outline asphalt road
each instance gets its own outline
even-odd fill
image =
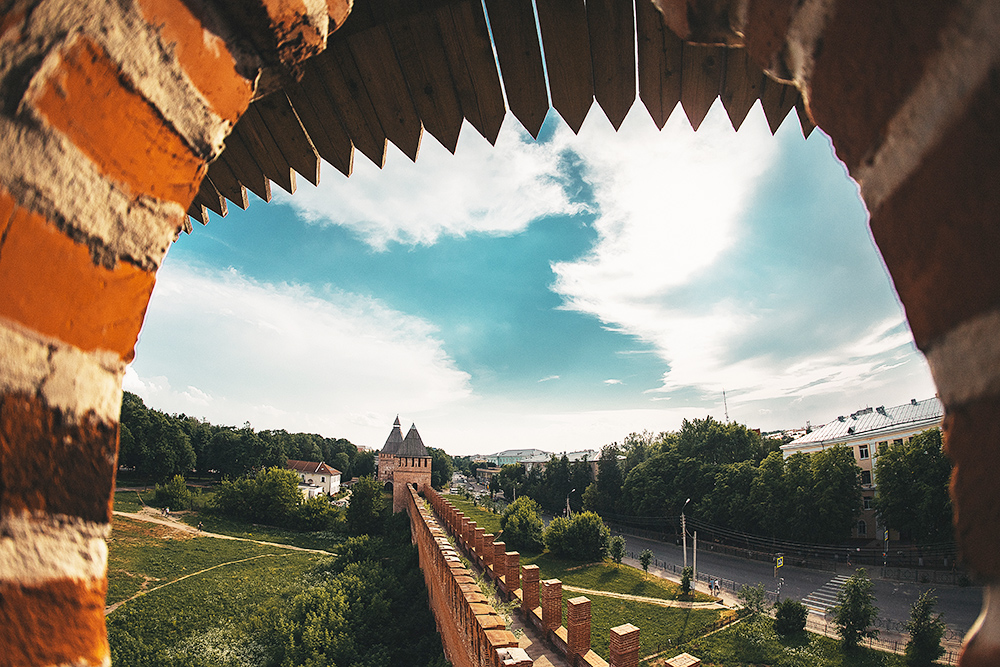
[[[974,586],[963,587],[934,584],[905,583],[879,579],[877,569],[868,568],[868,574],[873,580],[875,595],[880,617],[899,622],[908,620],[911,606],[923,591],[933,588],[938,599],[935,612],[942,613],[948,628],[963,634],[972,626],[981,609],[982,592],[980,587]],[[699,549],[697,560],[699,580],[706,575],[750,585],[762,583],[768,591],[777,591],[780,580],[774,576],[774,568],[768,563],[743,559]],[[780,592],[782,597],[793,597],[802,601],[830,583],[838,573],[785,566],[778,570],[778,577],[782,579]],[[628,535],[624,535],[628,551],[638,554],[645,549],[650,549],[657,560],[679,566],[683,564],[683,555],[681,546]],[[844,576],[851,574],[845,565],[838,572]],[[692,544],[688,541],[689,565],[692,558]]]

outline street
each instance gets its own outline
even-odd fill
[[[938,599],[935,611],[942,614],[949,629],[961,634],[967,632],[980,612],[982,596],[981,588],[977,586],[960,587],[956,586],[909,583],[878,579],[879,571],[868,568],[868,574],[873,580],[875,597],[880,617],[904,624],[909,618],[911,606],[923,591],[933,588]],[[777,579],[772,564],[719,554],[700,548],[697,555],[697,567],[700,579],[709,576],[751,585],[762,583],[768,591],[776,591],[782,578],[780,596],[796,598],[805,602],[807,597],[822,589],[838,575],[848,575],[847,567],[843,567],[839,573],[785,566],[779,569]],[[627,551],[637,554],[648,547],[657,561],[678,566],[683,564],[682,548],[676,545],[624,534]],[[688,541],[688,565],[692,565],[692,543]]]

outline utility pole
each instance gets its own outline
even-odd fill
[[[696,583],[697,579],[697,531],[694,531],[693,540],[693,577]]]
[[[684,510],[690,501],[689,497],[682,507],[681,515],[682,531],[683,566],[687,568],[687,552],[686,548],[687,544],[686,535],[686,520]]]

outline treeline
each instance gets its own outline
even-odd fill
[[[317,434],[289,433],[284,430],[255,431],[248,422],[241,427],[221,426],[183,414],[172,415],[147,407],[137,395],[126,391],[123,396],[120,427],[119,465],[131,470],[138,478],[153,481],[163,481],[178,473],[186,477],[192,474],[239,477],[274,466],[284,467],[287,459],[325,462],[342,472],[342,481],[374,473],[376,460],[374,452],[359,452],[356,446],[346,439],[326,438]]]
[[[849,449],[834,447],[813,455],[797,454],[784,461],[779,449],[783,440],[762,437],[759,432],[735,423],[721,423],[710,417],[684,421],[678,432],[631,434],[623,443],[606,446],[599,455],[597,480],[593,480],[590,462],[570,462],[554,457],[543,471],[524,472],[523,466],[505,466],[496,481],[509,499],[513,494],[533,496],[545,509],[556,512],[565,508],[567,495],[572,510],[594,510],[606,519],[643,526],[675,526],[682,509],[687,516],[723,528],[777,538],[818,543],[841,542],[848,534],[862,506],[860,472]]]
[[[598,476],[593,480],[591,462],[568,462],[566,458],[553,456],[544,469],[526,473],[522,465],[505,466],[494,479],[496,491],[502,490],[507,499],[528,495],[550,512],[559,513],[566,509],[567,497],[572,511],[594,510],[607,520],[643,527],[679,530],[679,516],[683,510],[688,519],[720,529],[794,542],[836,545],[847,540],[863,508],[861,474],[850,448],[837,445],[812,454],[798,453],[784,459],[779,448],[785,441],[761,437],[760,433],[738,424],[724,424],[709,418],[684,421],[678,432],[631,434],[624,442],[604,446],[597,462]],[[902,537],[923,544],[952,541],[951,507],[947,489],[952,466],[943,451],[939,429],[932,429],[906,442],[887,446],[880,450],[875,472],[879,493],[872,503],[883,524],[901,532]]]

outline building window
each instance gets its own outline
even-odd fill
[[[871,510],[872,508],[872,498],[867,496],[863,498],[863,509],[866,510]]]
[[[882,441],[878,443],[876,452],[882,452],[884,448],[888,446],[888,441]]]
[[[859,445],[859,457],[862,461],[869,458],[869,447],[867,444]]]
[[[321,476],[321,483],[324,482],[325,482],[325,476]]]
[[[893,444],[899,446],[903,444],[903,439],[899,438],[901,439],[895,439],[893,440]]]
[[[872,474],[870,470],[861,470],[861,484],[864,486],[872,486]]]
[[[859,520],[857,524],[857,533],[859,537],[867,536],[867,523],[863,520]]]

